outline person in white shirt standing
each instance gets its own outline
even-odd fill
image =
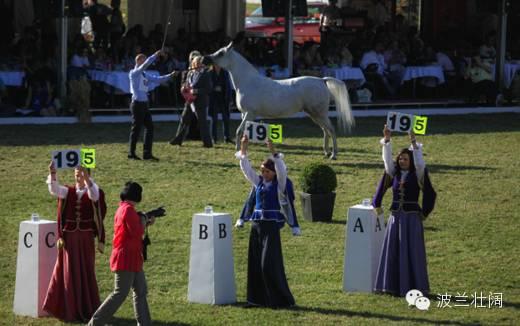
[[[153,135],[153,124],[151,114],[149,110],[148,93],[153,83],[161,83],[166,81],[173,77],[176,72],[161,76],[155,76],[144,71],[152,64],[162,52],[159,50],[149,57],[142,53],[137,55],[135,59],[135,67],[129,73],[130,85],[130,89],[132,96],[132,101],[130,107],[132,115],[132,123],[130,133],[128,159],[141,160],[135,153],[137,140],[141,129],[144,125],[145,130],[144,133],[143,160],[149,160],[158,161],[158,158],[152,155]]]

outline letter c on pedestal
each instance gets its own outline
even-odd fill
[[[27,240],[28,235],[30,235],[32,239],[33,235],[31,232],[27,232],[24,236],[24,244],[26,248],[31,248],[32,246],[32,244],[29,245],[27,242],[28,238]]]
[[[45,238],[45,242],[48,248],[53,248],[55,245],[56,244],[54,240],[53,244],[52,242],[52,246],[49,242],[49,235],[52,235],[54,239],[55,237],[55,236],[54,232],[51,232],[47,233],[47,234]]]

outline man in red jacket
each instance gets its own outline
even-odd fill
[[[151,319],[146,295],[147,293],[147,288],[145,276],[143,269],[142,240],[146,225],[150,225],[154,223],[154,218],[148,219],[143,214],[139,214],[135,209],[135,205],[141,201],[142,193],[142,188],[138,183],[129,181],[125,185],[120,195],[121,201],[114,217],[114,232],[113,247],[110,262],[111,271],[115,273],[115,286],[114,290],[93,315],[88,325],[104,325],[107,321],[117,310],[126,298],[130,290],[133,289],[133,304],[138,325],[151,325]]]

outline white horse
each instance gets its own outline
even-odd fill
[[[328,116],[331,94],[335,101],[339,126],[342,130],[349,129],[354,125],[354,120],[349,102],[348,92],[344,83],[337,79],[328,77],[320,78],[307,76],[281,80],[273,80],[259,74],[256,68],[232,48],[232,43],[205,57],[205,62],[213,62],[230,72],[232,82],[236,92],[236,101],[238,109],[242,112],[242,121],[236,131],[237,150],[240,143],[240,137],[247,121],[252,121],[258,116],[266,118],[279,118],[288,117],[298,112],[303,111],[308,114],[313,121],[320,126],[324,134],[323,150],[326,156],[336,160],[337,152],[337,143],[335,130]],[[329,137],[333,139],[332,153],[329,149]]]

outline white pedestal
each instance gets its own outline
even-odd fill
[[[356,205],[349,208],[346,229],[345,255],[344,264],[343,290],[353,292],[373,292],[375,280],[380,257],[382,243],[384,239],[385,229],[384,215],[376,216],[372,205]]]
[[[57,233],[57,226],[55,221],[41,220],[37,221],[24,221],[20,223],[18,250],[15,291],[14,300],[14,313],[18,315],[37,317],[49,315],[42,310],[43,302],[45,298],[56,260],[57,255],[56,242],[58,238]]]
[[[203,213],[199,214],[195,214],[192,221],[192,227],[190,261],[188,295],[188,301],[197,303],[216,304],[227,304],[236,302],[236,292],[234,272],[234,267],[232,243],[232,230],[231,215],[224,213],[218,213],[208,214]]]

